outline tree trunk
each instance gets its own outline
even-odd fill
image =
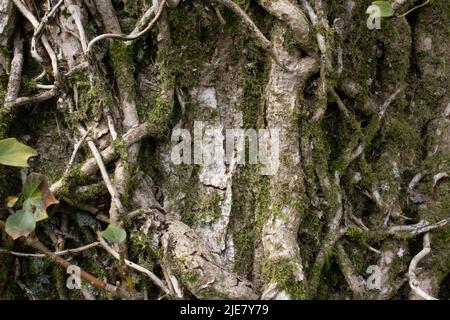
[[[365,13],[372,1],[297,0],[154,0],[152,4],[142,0],[47,0],[0,0],[0,138],[14,137],[39,151],[29,169],[0,168],[0,194],[2,202],[21,191],[21,176],[35,171],[46,175],[59,204],[49,208],[49,220],[38,222],[34,240],[13,241],[0,227],[0,299],[105,299],[115,296],[136,299],[399,299],[449,298],[450,247],[450,118],[449,71],[450,1],[436,0],[419,7],[421,0],[392,1],[394,15],[381,18],[378,30],[369,27],[374,18]],[[126,229],[127,241],[110,247],[96,244],[81,252],[70,252],[61,256],[105,283],[85,282],[79,291],[66,288],[66,265],[53,258],[16,255],[40,250],[39,242],[51,251],[44,254],[90,245],[109,224]],[[8,219],[8,208],[0,210],[0,222]],[[134,270],[124,258],[140,266]]]

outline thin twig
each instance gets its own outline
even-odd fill
[[[115,204],[120,213],[124,213],[126,211],[125,210],[121,202],[119,194],[109,178],[109,175],[102,158],[101,154],[98,149],[94,142],[92,140],[88,140],[88,145],[96,161],[101,173],[102,177],[107,188],[111,196],[112,200]]]
[[[111,33],[103,34],[97,37],[90,41],[89,45],[88,45],[85,53],[89,53],[92,49],[92,48],[98,41],[106,39],[115,39],[127,41],[132,41],[137,39],[141,37],[147,33],[155,24],[158,20],[164,10],[166,1],[164,0],[163,0],[155,16],[152,21],[148,24],[146,28],[141,31],[137,33],[132,33],[128,35],[120,34],[115,34]]]
[[[339,243],[337,246],[336,255],[338,264],[355,298],[361,298],[365,292],[365,282],[363,278],[356,273],[353,266],[351,261],[346,253],[343,245]]]
[[[18,286],[22,289],[29,300],[37,300],[32,291],[19,279],[20,273],[20,261],[17,259],[15,259],[14,262],[14,278]]]
[[[440,228],[446,226],[450,221],[450,217],[448,218],[440,221],[436,223],[432,224],[427,221],[423,220],[416,224],[412,225],[393,226],[389,228],[388,233],[391,234],[397,234],[406,233],[412,235],[418,235],[432,231],[432,230]]]
[[[64,0],[60,0],[42,19],[38,26],[35,30],[34,32],[34,36],[39,36],[43,30],[45,26],[45,25],[48,21],[50,19],[54,16],[59,8],[64,2]]]
[[[236,3],[231,0],[213,0],[216,2],[223,5],[228,8],[241,18],[244,23],[250,30],[254,34],[256,39],[260,44],[263,49],[271,56],[278,65],[283,66],[279,60],[277,55],[273,49],[272,44],[263,34],[252,20]]]
[[[155,11],[155,9],[158,9],[152,6],[145,12],[137,24],[135,28],[130,34],[131,35],[135,35],[139,33],[141,29],[142,28],[150,23],[151,19],[154,15]]]
[[[37,237],[33,236],[29,236],[28,238],[23,239],[24,243],[28,246],[44,254],[48,259],[54,263],[59,265],[65,269],[66,269],[73,265],[68,261],[62,258],[51,251],[47,247],[41,243]],[[80,278],[97,288],[105,290],[115,295],[118,295],[126,299],[129,298],[129,293],[122,289],[108,283],[95,277],[89,273],[80,268]],[[0,229],[5,229],[5,222],[0,220]]]
[[[77,154],[79,150],[89,134],[91,130],[90,129],[86,131],[86,132],[74,146],[74,149],[68,164],[66,169],[65,174],[67,174],[72,166],[75,160]]]
[[[41,40],[51,60],[52,67],[53,71],[53,75],[56,81],[58,81],[59,77],[58,64],[56,55],[49,42],[45,34],[41,35]],[[36,18],[27,8],[20,0],[13,0],[14,4],[18,9],[30,22],[33,26],[36,31],[40,27],[40,23]],[[32,55],[40,64],[43,64],[44,60],[39,54],[36,47],[36,38],[33,34],[31,49]]]
[[[5,105],[9,107],[9,108],[13,108],[17,107],[31,104],[35,104],[43,102],[53,98],[58,95],[58,90],[54,89],[30,96],[23,97],[19,97]]]
[[[411,9],[405,13],[402,14],[396,17],[400,18],[404,17],[417,9],[418,9],[426,5],[432,1],[430,0],[428,0],[423,3]]]
[[[149,270],[126,259],[124,259],[126,265],[131,268],[148,276],[152,281],[152,282],[165,292],[165,293],[171,295],[170,291],[164,283],[153,273]],[[121,258],[118,252],[116,252],[113,248],[109,246],[99,232],[98,234],[97,232],[99,242],[102,247],[116,259],[120,261]]]
[[[77,253],[88,250],[95,247],[97,247],[101,244],[99,242],[95,242],[81,247],[72,249],[68,249],[61,251],[57,251],[52,254],[59,256],[60,256],[68,254],[72,254]],[[0,248],[0,253],[13,255],[14,256],[21,257],[40,258],[44,258],[47,256],[44,254],[40,254],[24,253],[6,250],[7,249]]]
[[[431,251],[430,241],[430,237],[429,233],[425,233],[423,241],[423,248],[411,261],[408,271],[409,284],[412,290],[419,296],[426,300],[438,300],[430,295],[420,288],[420,284],[416,276],[416,269],[419,262],[428,255]]]
[[[380,120],[383,117],[387,109],[392,103],[401,91],[400,89],[397,89],[392,95],[388,97],[381,107],[380,109],[379,116]]]
[[[11,110],[13,106],[13,103],[17,98],[19,94],[22,76],[22,72],[24,59],[23,48],[23,39],[20,32],[16,32],[14,39],[14,54],[13,59],[11,63],[10,74],[5,101],[5,106],[7,110]]]
[[[124,135],[119,138],[127,148],[132,145],[136,143],[149,135],[148,125],[144,123],[127,131]],[[82,164],[80,168],[79,173],[84,176],[88,176],[96,172],[99,168],[96,159],[93,157],[88,159]],[[113,145],[112,144],[100,153],[104,164],[110,163],[112,161],[118,156]],[[52,184],[50,188],[53,194],[57,193],[62,189],[66,182],[67,175],[63,175],[61,179]]]

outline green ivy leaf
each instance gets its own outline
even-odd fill
[[[372,6],[377,6],[380,10],[380,16],[383,17],[390,17],[394,15],[394,10],[393,10],[391,2],[387,1],[373,1],[372,4]],[[374,14],[374,10],[373,12],[370,7],[369,7],[366,12],[368,14]]]
[[[113,244],[120,243],[124,241],[125,241],[127,235],[125,230],[123,229],[110,224],[107,228],[107,229],[101,232],[101,235],[111,243]]]
[[[41,221],[47,219],[48,217],[46,210],[50,205],[58,203],[58,202],[53,196],[49,189],[48,184],[46,177],[40,174],[36,173],[31,173],[27,178],[27,180],[23,187],[22,196],[25,200],[23,204],[23,209],[33,213],[35,217],[36,221]]]
[[[38,155],[37,151],[32,148],[25,145],[19,142],[14,138],[8,138],[10,139],[0,140],[0,164],[11,166],[22,167],[27,167],[29,166],[27,162],[28,158]]]
[[[42,200],[40,197],[32,197],[34,198],[29,198],[24,201],[23,205],[23,209],[29,212],[33,213],[34,216],[37,223],[38,222],[44,220],[48,218],[48,215],[45,208],[44,207]]]
[[[27,178],[22,190],[22,197],[25,199],[39,196],[40,194],[40,190],[39,188],[42,182],[42,176],[39,174],[35,173],[31,173]]]
[[[6,222],[5,227],[5,231],[15,240],[21,237],[26,237],[33,232],[36,226],[36,220],[34,216],[31,212],[24,210],[20,210],[15,213],[9,216]]]

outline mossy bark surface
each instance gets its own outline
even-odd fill
[[[111,223],[127,229],[126,244],[114,247],[126,258],[151,271],[168,286],[171,298],[220,299],[366,299],[423,298],[408,284],[408,269],[413,258],[423,249],[422,239],[427,233],[431,240],[431,253],[421,260],[416,275],[419,288],[434,298],[449,298],[450,259],[450,171],[450,42],[450,2],[436,0],[401,17],[417,3],[409,0],[390,17],[381,19],[380,29],[368,29],[366,11],[372,1],[295,0],[233,1],[242,10],[238,12],[225,1],[188,0],[164,7],[151,30],[134,41],[104,39],[96,43],[88,54],[84,46],[97,36],[106,33],[132,33],[151,7],[150,1],[106,0],[96,4],[67,0],[49,21],[43,31],[57,55],[57,66],[62,81],[56,81],[51,59],[39,37],[36,49],[43,61],[35,61],[36,55],[26,51],[19,96],[36,96],[55,84],[57,95],[51,99],[7,110],[3,104],[8,88],[10,63],[14,56],[12,30],[22,32],[25,50],[30,50],[34,28],[19,10],[12,10],[12,1],[0,0],[0,138],[15,137],[40,151],[27,170],[0,167],[0,202],[21,192],[21,176],[36,171],[46,175],[60,202],[49,209],[49,219],[38,224],[35,234],[52,252],[79,247],[96,241],[96,232]],[[11,252],[36,253],[21,241],[14,241],[0,228],[0,299],[112,299],[113,295],[85,283],[80,291],[65,288],[66,272],[44,258],[14,256]],[[227,162],[175,164],[171,155],[180,138],[171,135],[180,128],[190,133],[192,146],[199,121],[203,124],[203,143],[196,151],[226,155],[227,130],[280,130],[276,173],[267,174],[264,164],[249,164],[249,148],[245,151],[246,164],[239,164],[239,153],[233,149]],[[146,275],[129,269],[99,247],[67,256],[88,272],[129,292],[131,297],[156,299],[165,295]],[[116,207],[84,139],[93,141],[103,156],[108,173],[124,207],[123,212]],[[77,6],[87,43],[67,12],[69,4]],[[44,3],[28,7],[30,1],[24,1],[31,13],[40,18],[49,10]],[[370,286],[370,270],[381,270],[377,287]],[[12,210],[0,209],[0,220],[5,221]],[[72,164],[68,166],[76,143],[81,142]],[[80,126],[90,131],[83,139]],[[421,228],[445,221],[437,228]],[[265,48],[261,36],[271,44]],[[244,16],[259,29],[254,30]],[[143,210],[130,218],[127,214]]]

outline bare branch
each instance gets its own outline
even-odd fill
[[[126,147],[128,147],[136,143],[147,136],[149,134],[148,127],[146,123],[145,123],[131,129],[120,138]],[[90,175],[94,173],[98,170],[98,165],[94,157],[93,157],[86,160],[81,166],[80,170],[80,174],[86,176]],[[100,153],[104,164],[108,164],[117,157],[113,146],[111,145],[105,149]],[[66,176],[55,182],[55,183],[51,185],[50,190],[54,193],[58,193],[64,185]]]
[[[51,46],[45,34],[42,34],[41,39],[42,42],[51,60],[53,72],[53,76],[57,82],[59,79],[59,75],[57,59],[56,55]],[[30,22],[33,26],[36,31],[40,27],[40,23],[36,18],[26,7],[20,0],[13,0],[14,3],[19,10]],[[36,48],[36,44],[37,38],[35,33],[32,39],[32,43],[31,47],[32,55],[39,63],[43,64],[43,60],[38,53]]]
[[[416,224],[412,225],[393,226],[389,228],[388,233],[389,234],[397,235],[400,234],[404,233],[409,234],[414,236],[429,232],[435,229],[437,229],[445,226],[450,222],[450,218],[448,218],[433,224],[431,224],[427,221],[423,220]]]
[[[101,155],[96,146],[94,142],[90,140],[88,140],[88,145],[96,161],[101,173],[102,177],[107,188],[111,196],[112,200],[121,214],[125,212],[125,210],[121,202],[119,194],[114,186],[111,181]],[[87,132],[83,132],[84,135]]]
[[[409,284],[411,289],[419,296],[426,300],[438,300],[430,295],[420,288],[420,284],[416,276],[416,271],[418,263],[424,258],[431,252],[430,239],[430,234],[426,233],[423,240],[423,248],[411,261],[408,271]]]
[[[14,38],[14,55],[13,59],[11,63],[10,74],[8,85],[7,92],[5,99],[5,106],[7,110],[11,110],[13,101],[15,101],[19,94],[22,76],[22,71],[24,59],[23,50],[23,39],[20,32],[17,31]]]
[[[397,16],[399,18],[405,17],[405,16],[418,9],[430,3],[431,0],[427,0],[421,4],[414,7],[406,12],[402,14]]]
[[[338,243],[337,246],[337,261],[342,272],[355,298],[361,298],[365,292],[365,282],[363,278],[355,273],[352,263],[348,257],[342,244]]]
[[[115,34],[111,33],[103,34],[97,37],[90,41],[89,45],[87,46],[86,53],[89,53],[92,49],[93,46],[99,41],[106,39],[115,39],[127,41],[132,41],[137,39],[141,37],[147,33],[156,23],[164,10],[166,1],[164,0],[163,0],[160,5],[157,12],[156,12],[155,16],[145,29],[137,33],[132,32],[132,33],[128,35],[120,34]]]
[[[30,96],[17,98],[13,101],[8,103],[9,104],[5,104],[8,108],[12,108],[26,105],[40,103],[55,97],[57,96],[58,92],[55,87],[55,89],[49,90],[42,93]]]
[[[272,57],[277,64],[282,65],[279,61],[277,55],[273,49],[271,42],[268,40],[251,19],[236,3],[231,0],[213,0],[216,2],[223,5],[228,8],[241,18],[243,22],[250,30],[254,35],[256,39],[264,50]]]
[[[148,276],[152,282],[156,285],[167,294],[171,294],[170,290],[167,287],[156,275],[149,270],[126,259],[125,260],[125,264],[129,267]],[[118,252],[116,252],[113,248],[109,246],[103,238],[99,232],[98,235],[98,239],[101,246],[116,259],[120,261],[121,258]]]
[[[58,251],[54,252],[54,255],[60,256],[64,255],[69,254],[79,253],[99,246],[100,242],[96,242],[77,248],[71,249],[67,249],[62,251]],[[14,255],[12,256],[23,257],[40,258],[44,258],[47,256],[44,254],[40,254],[24,253],[12,251],[0,248],[0,253]]]

